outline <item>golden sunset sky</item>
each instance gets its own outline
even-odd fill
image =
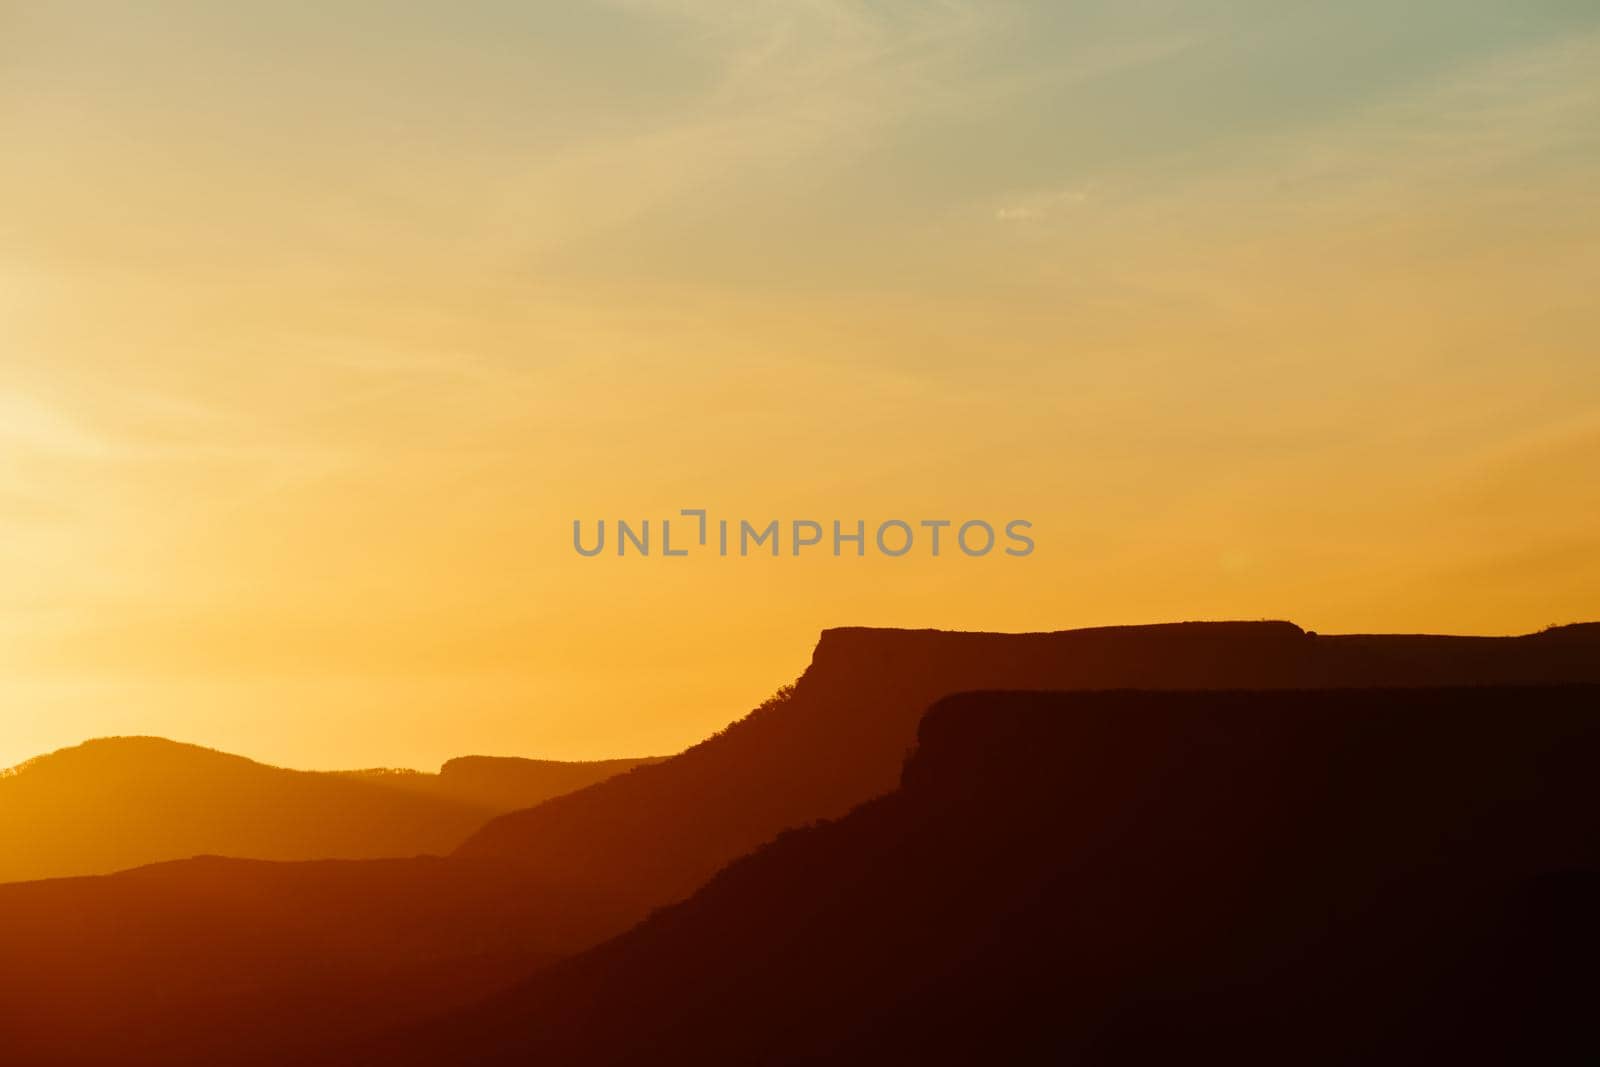
[[[1321,631],[1519,632],[1600,614],[1600,8],[1589,0],[921,2],[95,2],[0,2],[0,767],[99,734],[162,734],[297,767],[436,764],[467,751],[573,758],[672,752],[737,717],[803,669],[820,628],[852,624],[1022,630],[1196,618],[1286,617]],[[580,559],[571,548],[571,520],[659,519],[690,506],[737,519],[1032,519],[1038,548],[1029,558]]]

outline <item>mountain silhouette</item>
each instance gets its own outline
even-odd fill
[[[406,856],[450,851],[492,816],[533,804],[639,765],[638,759],[580,763],[472,757],[449,761],[438,775],[407,771],[320,773],[285,770],[213,750],[151,737],[118,737],[92,741],[31,760],[0,776],[0,882],[102,873],[202,854],[285,860]]]
[[[826,631],[799,682],[726,730],[685,752],[492,821],[447,858],[280,864],[212,859],[170,863],[107,877],[0,886],[0,1044],[36,1058],[122,1063],[238,1060],[243,1047],[277,1063],[423,1016],[464,1006],[556,959],[588,949],[695,891],[725,865],[789,828],[833,818],[894,789],[925,709],[948,694],[972,689],[1291,689],[1342,686],[1600,682],[1600,627],[1576,627],[1516,638],[1313,636],[1288,623],[1192,623],[1019,635],[852,629]]]
[[[340,1048],[326,1062],[509,1064],[1159,1063],[1198,1058],[1254,1063],[1596,1062],[1600,1042],[1591,1025],[1600,924],[1600,687],[1193,693],[966,694],[941,701],[928,715],[899,790],[828,824],[789,832],[727,868],[686,902],[470,1011],[359,1054]]]

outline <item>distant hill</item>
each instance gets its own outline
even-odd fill
[[[838,815],[894,789],[925,709],[946,694],[973,689],[1213,689],[1600,681],[1600,628],[1574,628],[1517,638],[1315,637],[1288,623],[1194,623],[1020,635],[852,629],[825,631],[809,667],[794,687],[693,749],[494,821],[446,859],[284,864],[211,860],[167,864],[109,877],[0,886],[0,1047],[102,1062],[237,1062],[243,1046],[276,1063],[425,1012],[448,1010],[528,975],[543,961],[584,950],[695,891],[722,867],[788,829]]]
[[[344,776],[499,813],[537,805],[542,802],[649,763],[660,762],[660,758],[637,758],[571,762],[510,757],[467,756],[448,760],[437,774],[406,770],[381,769],[335,772]]]
[[[145,864],[205,854],[283,860],[404,856],[450,851],[490,817],[544,800],[638,765],[637,759],[579,763],[473,757],[449,761],[438,775],[409,771],[318,773],[286,770],[200,747],[147,736],[99,739],[34,759],[0,776],[0,882],[103,873]]]
[[[1239,693],[968,694],[943,701],[929,713],[899,791],[831,823],[787,833],[726,869],[690,899],[470,1012],[358,1055],[337,1049],[324,1062],[611,1065],[619,1064],[1154,1063],[1218,1059],[1236,1063],[1600,1062],[1600,1037],[1591,1026],[1600,939],[1600,687]]]

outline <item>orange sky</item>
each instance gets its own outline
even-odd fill
[[[740,4],[641,0],[541,11],[491,2],[403,16],[378,3],[233,15],[206,4],[0,4],[0,750],[0,766],[102,733],[159,733],[294,766],[431,765],[465,751],[576,757],[670,752],[735,718],[802,669],[819,628],[855,624],[1022,630],[1202,617],[1288,617],[1315,629],[1513,632],[1600,615],[1600,304],[1600,24],[1585,4],[1429,1],[1392,26],[1385,4],[1222,3],[1133,12],[1118,4]],[[1029,558],[578,559],[570,522],[668,516],[687,506],[738,519],[1029,518],[1039,548]]]

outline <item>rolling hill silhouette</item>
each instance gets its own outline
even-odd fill
[[[449,852],[490,817],[544,800],[638,765],[638,759],[580,763],[473,757],[449,761],[438,775],[409,771],[319,773],[284,770],[208,749],[147,736],[99,739],[31,760],[0,777],[0,882],[109,872],[156,862],[207,854],[266,859],[375,858]]]
[[[115,1062],[238,1059],[241,1046],[277,1062],[435,1010],[446,1012],[524,977],[545,961],[588,948],[693,892],[726,864],[788,828],[834,817],[895,788],[924,710],[943,695],[971,689],[1204,689],[1600,682],[1600,626],[1574,627],[1519,638],[1315,637],[1288,623],[1192,624],[1015,635],[849,629],[825,631],[810,666],[794,686],[721,733],[683,753],[493,821],[448,858],[434,860],[280,864],[211,860],[167,864],[109,877],[0,886],[0,1042],[44,1062],[50,1057]]]
[[[1591,1025],[1600,924],[1600,687],[1285,692],[967,694],[944,700],[928,714],[899,791],[859,807],[839,821],[787,833],[727,868],[690,899],[474,1010],[359,1055],[340,1049],[326,1062],[509,1064],[1155,1063],[1214,1058],[1253,1063],[1596,1062],[1600,1041]],[[1556,1038],[1572,1059],[1550,1056]]]

